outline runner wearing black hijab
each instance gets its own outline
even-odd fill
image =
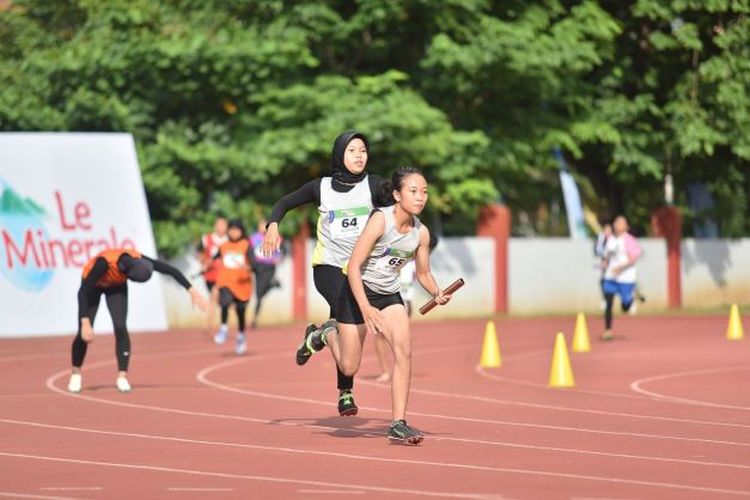
[[[358,236],[364,227],[373,208],[393,204],[393,200],[384,199],[382,186],[386,181],[381,177],[368,174],[366,170],[368,160],[369,144],[365,135],[355,131],[347,131],[338,136],[334,143],[331,162],[332,168],[331,176],[311,180],[295,192],[283,196],[273,207],[263,245],[264,252],[268,255],[277,250],[280,244],[278,225],[288,210],[314,201],[318,206],[317,243],[312,258],[314,282],[317,290],[326,300],[330,308],[329,317],[319,328],[312,324],[308,325],[296,355],[297,365],[304,365],[312,354],[324,346],[311,346],[307,341],[309,333],[317,329],[324,334],[337,329],[336,316],[339,298],[347,278],[344,272]],[[353,377],[344,375],[337,366],[337,385],[339,390],[338,409],[341,416],[353,416],[359,412],[352,395]]]

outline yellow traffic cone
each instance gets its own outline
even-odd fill
[[[587,324],[585,316],[583,313],[578,313],[575,326],[574,334],[572,342],[572,351],[580,353],[589,352],[591,349]]]
[[[728,340],[742,340],[744,337],[743,327],[739,313],[739,310],[737,304],[733,304],[731,307],[730,316],[726,336]]]
[[[502,363],[501,360],[500,352],[494,321],[488,321],[486,326],[480,362],[480,366],[484,368],[493,368],[500,367]]]
[[[560,331],[556,336],[552,362],[550,371],[549,382],[549,387],[575,387],[575,382],[571,366],[567,351],[564,334]]]

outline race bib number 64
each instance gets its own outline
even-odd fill
[[[331,235],[333,239],[353,237],[359,236],[363,229],[367,221],[370,211],[370,207],[364,206],[345,209],[335,210],[328,211],[328,219]]]

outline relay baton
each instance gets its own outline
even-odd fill
[[[448,294],[452,294],[464,285],[464,281],[461,277],[448,286],[447,288],[443,290],[443,293]],[[420,314],[424,315],[438,305],[434,297],[432,299],[423,305],[419,310]]]

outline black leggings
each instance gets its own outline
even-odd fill
[[[131,346],[126,324],[128,304],[128,292],[127,283],[119,286],[105,289],[95,288],[88,297],[89,306],[86,315],[90,320],[92,327],[98,310],[101,296],[105,296],[113,324],[116,341],[116,353],[119,371],[128,371]],[[72,365],[77,368],[82,367],[86,355],[88,344],[82,339],[81,328],[81,317],[79,316],[77,334],[72,344]]]
[[[341,268],[328,265],[318,265],[313,267],[313,275],[315,287],[318,291],[326,300],[330,309],[329,318],[337,318],[339,299],[347,279],[343,273]],[[337,376],[337,386],[339,390],[352,390],[354,383],[354,378],[343,374],[336,364]]]
[[[233,295],[229,288],[223,287],[219,290],[219,301],[221,308],[221,324],[226,326],[228,318],[228,311],[231,304],[234,303],[236,312],[238,319],[238,332],[244,332],[245,328],[245,322],[246,310],[248,302],[239,300]]]
[[[614,298],[615,294],[609,293],[605,293],[604,295],[606,303],[605,316],[605,329],[610,330],[612,326],[612,320],[613,314],[612,314]],[[622,304],[622,308],[623,312],[628,312],[633,302],[625,304],[625,303]]]

